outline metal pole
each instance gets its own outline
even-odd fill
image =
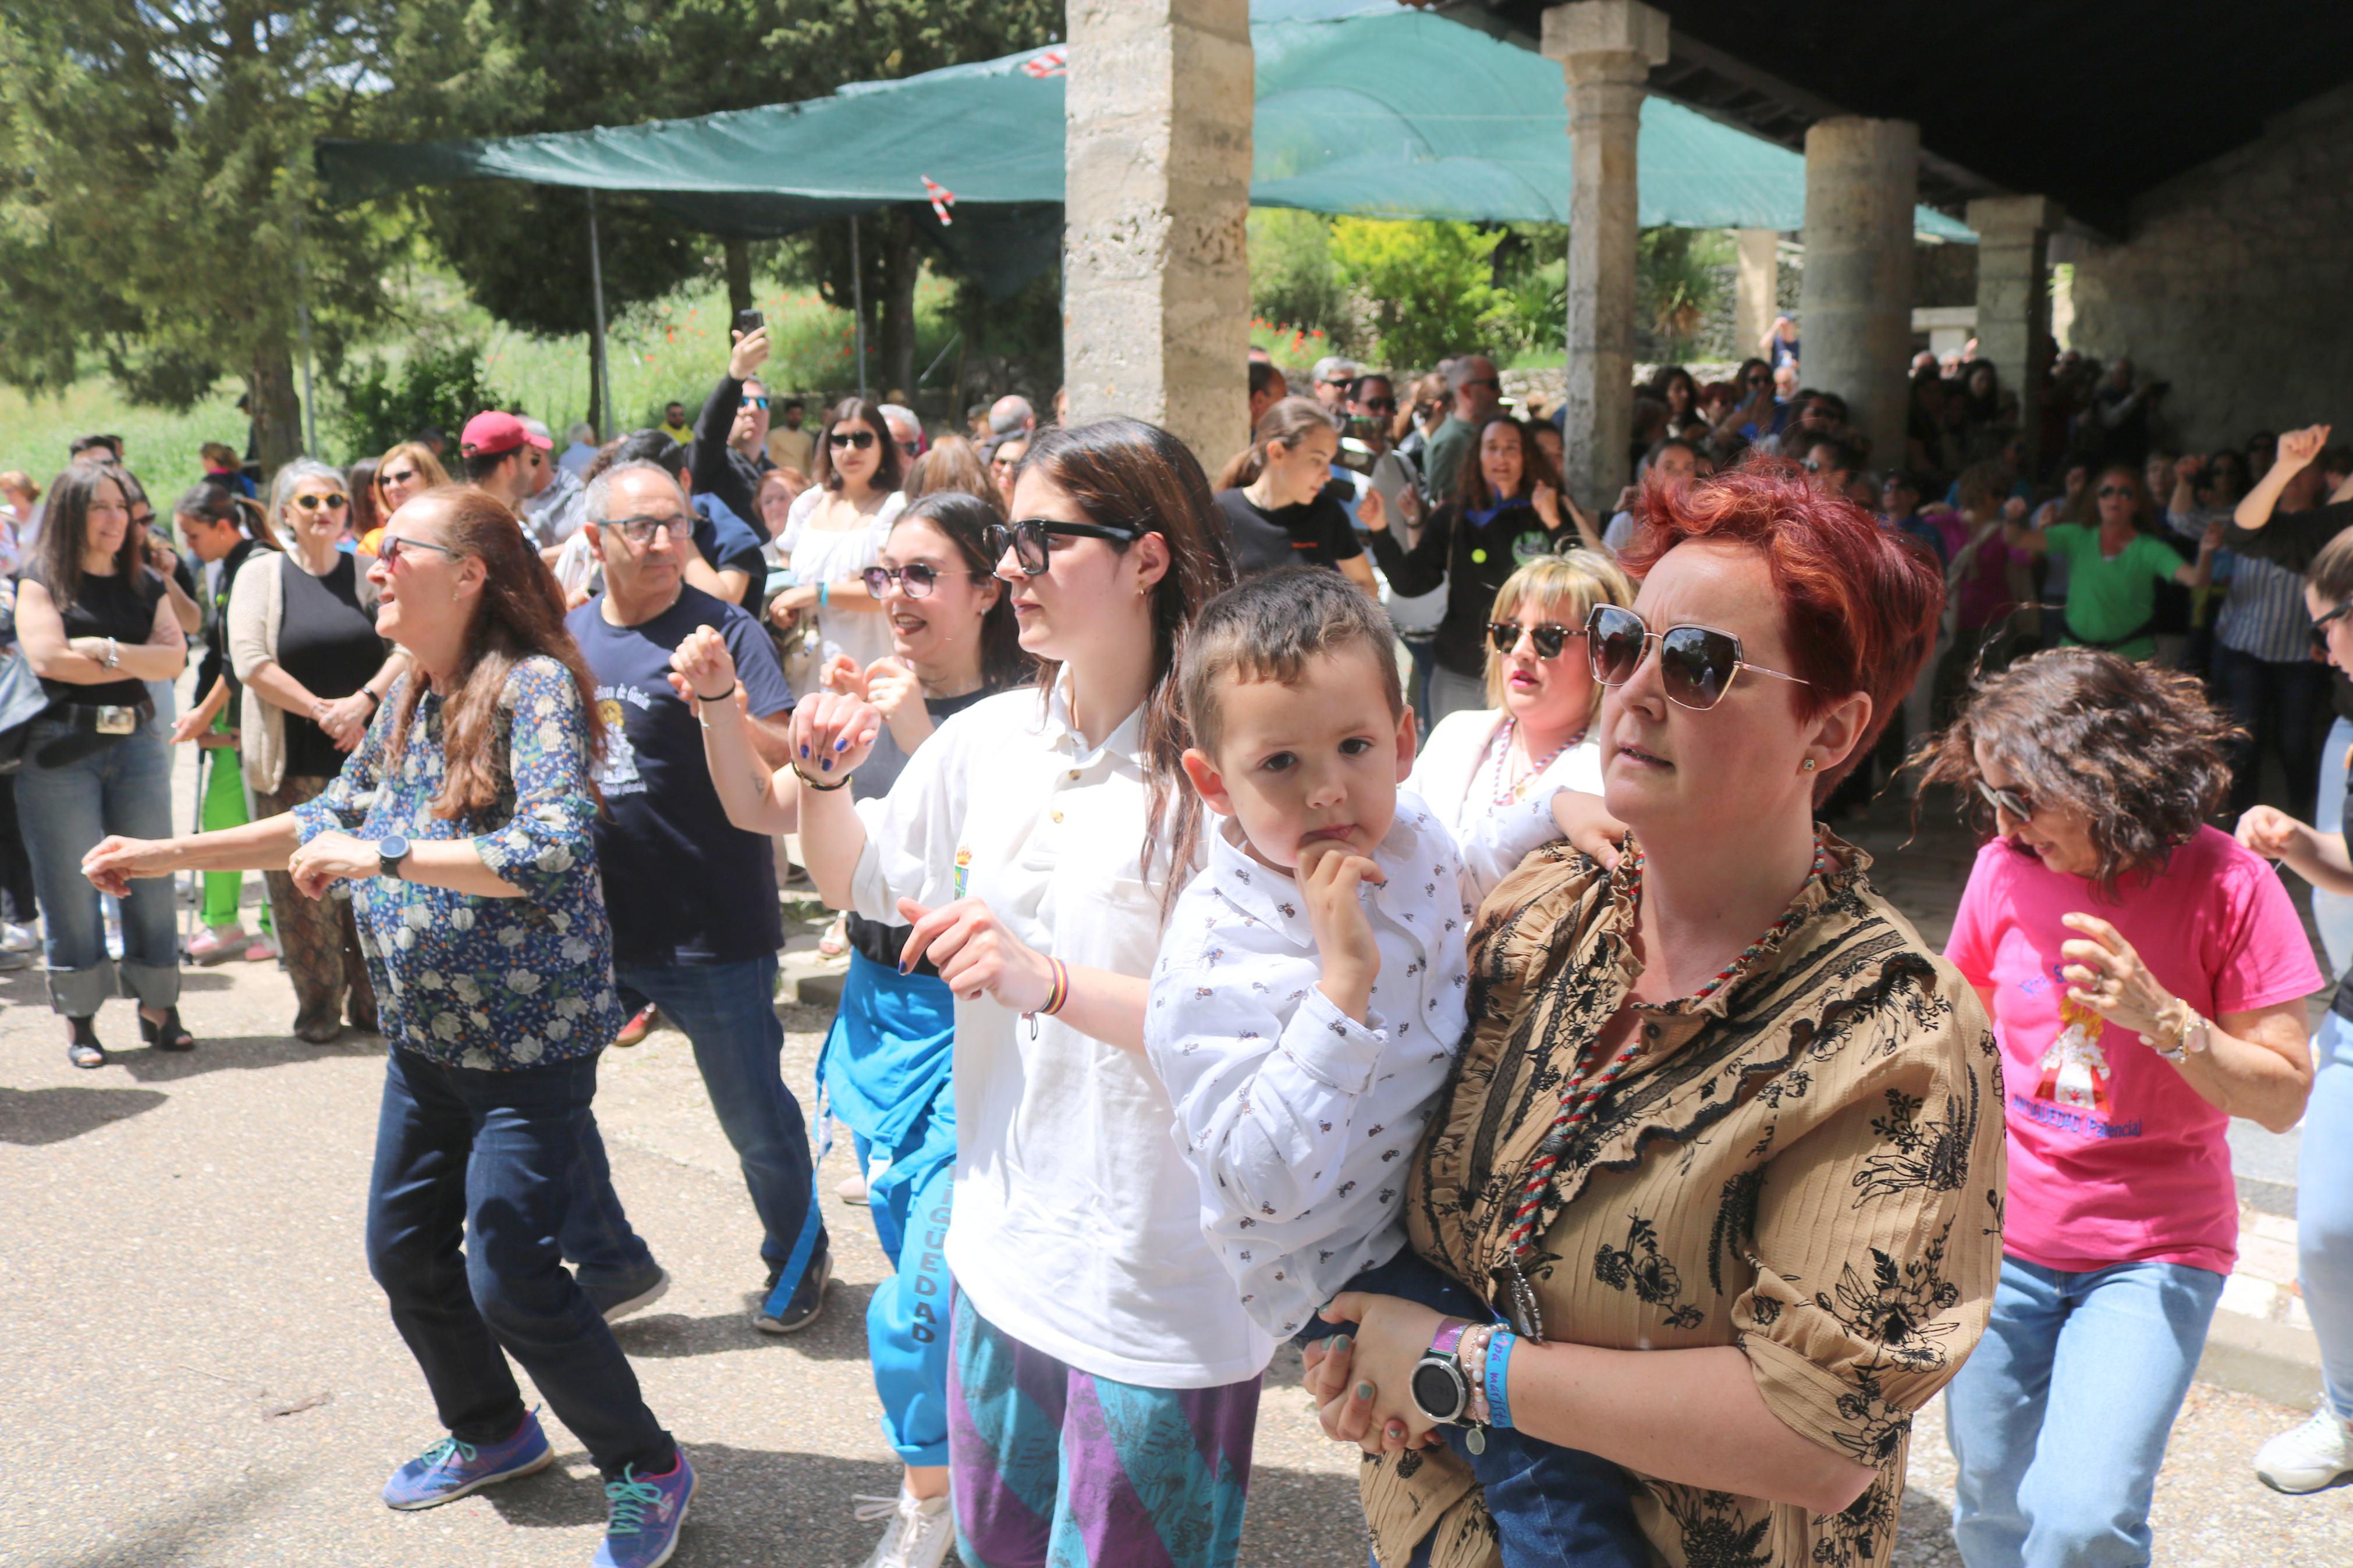
[[[596,399],[601,416],[596,435],[601,443],[607,426],[615,423],[610,396],[606,331],[606,310],[601,271],[601,254],[598,236],[596,190],[588,189],[588,233],[592,285],[594,335],[592,342],[592,375]]]
[[[861,401],[867,397],[868,386],[861,269],[860,261],[858,217],[853,214],[849,220],[849,243],[853,300],[854,331],[854,344],[858,374],[858,395]]]
[[[307,267],[303,239],[302,209],[299,204],[294,209],[293,223],[297,289],[295,300],[302,377],[302,409],[305,452],[315,457],[319,451],[315,423],[310,317],[307,303]]]

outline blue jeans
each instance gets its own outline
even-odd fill
[[[1947,1435],[1958,1468],[1953,1531],[1968,1568],[2111,1568],[2148,1563],[2151,1540],[2147,1513],[2168,1436],[2197,1364],[2225,1279],[2215,1271],[2161,1261],[2126,1263],[2092,1272],[2061,1273],[2006,1255],[1984,1338],[1947,1390]]]
[[[776,1285],[788,1300],[808,1261],[826,1241],[814,1181],[806,1121],[797,1099],[783,1080],[780,1060],[784,1032],[773,1005],[776,962],[773,956],[729,963],[667,965],[616,965],[617,986],[641,994],[688,1037],[719,1123],[734,1151],[765,1233],[760,1254],[769,1268],[784,1271]],[[592,1194],[576,1224],[565,1233],[565,1252],[588,1279],[603,1282],[640,1274],[649,1260],[613,1197],[602,1144],[591,1123],[586,1141],[593,1147],[582,1174]]]
[[[2349,752],[2353,753],[2353,721],[2337,717],[2324,742],[2318,766],[2318,783],[2313,824],[2324,835],[2343,831]],[[2353,963],[2353,896],[2337,894],[2316,888],[2311,892],[2313,916],[2333,973],[2342,975]]]
[[[1469,1452],[1463,1428],[1442,1428],[1447,1447],[1472,1471],[1497,1527],[1503,1568],[1648,1568],[1649,1548],[1633,1518],[1626,1480],[1617,1466],[1590,1454],[1540,1440],[1514,1430],[1488,1429],[1482,1454]],[[1477,1323],[1494,1321],[1494,1315],[1470,1291],[1408,1248],[1347,1281],[1346,1289],[1397,1297]],[[1346,1329],[1316,1318],[1293,1339],[1302,1342],[1324,1338]],[[1409,1561],[1411,1568],[1427,1568],[1431,1542],[1426,1537]]]
[[[2329,703],[2327,668],[2308,660],[2277,661],[2264,660],[2217,642],[2212,651],[2210,673],[2216,693],[2248,735],[2230,748],[2234,777],[2228,807],[2233,818],[2257,803],[2263,754],[2274,750],[2283,763],[2289,795],[2288,810],[2300,820],[2310,820],[2314,804],[2306,781],[2316,780],[2318,761],[2314,752],[2321,718]]]
[[[447,1066],[395,1047],[389,1056],[368,1205],[366,1244],[370,1270],[387,1293],[394,1323],[420,1365],[443,1425],[462,1442],[492,1443],[512,1436],[526,1411],[506,1356],[521,1363],[550,1407],[609,1479],[629,1465],[658,1474],[672,1464],[676,1447],[644,1403],[633,1371],[598,1312],[563,1265],[556,1238],[565,1226],[596,1079],[595,1055],[508,1072]]]
[[[1435,721],[1430,713],[1430,687],[1431,673],[1436,668],[1434,652],[1435,633],[1400,634],[1399,640],[1408,651],[1410,673],[1406,694],[1409,705],[1417,716],[1420,734],[1425,738]]]
[[[2339,1418],[2353,1422],[2353,1026],[2333,1011],[2326,1016],[2315,1040],[2318,1069],[2305,1117],[2300,1147],[2297,1196],[2299,1268],[2303,1296],[2320,1345],[2327,1399]]]
[[[172,878],[140,879],[121,900],[124,956],[119,967],[107,954],[99,893],[79,871],[82,857],[109,834],[163,839],[172,835],[169,793],[171,761],[167,742],[149,729],[113,739],[63,766],[45,767],[37,760],[45,744],[77,733],[65,724],[45,717],[33,721],[16,789],[17,810],[44,923],[48,993],[54,1011],[70,1017],[93,1017],[107,998],[128,994],[147,1007],[175,1005],[181,984]]]

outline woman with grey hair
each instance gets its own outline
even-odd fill
[[[320,795],[342,771],[345,756],[359,744],[406,664],[406,655],[387,656],[375,629],[375,588],[367,576],[375,558],[338,548],[352,503],[342,476],[323,463],[301,458],[279,469],[270,488],[269,514],[285,551],[250,559],[234,582],[227,619],[228,652],[241,691],[242,763],[257,820],[285,813]],[[345,900],[297,898],[286,872],[265,873],[277,929],[297,995],[296,1036],[316,1045],[334,1038],[346,1015],[353,1027],[376,1027],[374,994]]]

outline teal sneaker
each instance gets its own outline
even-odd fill
[[[436,1507],[490,1485],[539,1471],[553,1462],[553,1451],[533,1412],[528,1412],[515,1434],[497,1445],[477,1446],[448,1436],[401,1468],[386,1484],[382,1496],[392,1509],[408,1510]]]
[[[696,1474],[681,1451],[672,1468],[664,1474],[641,1478],[631,1467],[605,1488],[608,1500],[608,1525],[606,1538],[593,1562],[593,1568],[658,1568],[671,1558],[696,1481]]]

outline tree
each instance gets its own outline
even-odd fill
[[[382,315],[381,273],[387,238],[378,225],[313,205],[309,150],[314,137],[351,133],[361,123],[388,7],[382,0],[223,0],[217,4],[143,5],[137,0],[0,0],[0,379],[34,393],[63,388],[94,353],[136,400],[185,407],[210,391],[224,373],[244,376],[262,463],[273,467],[301,449],[293,363],[297,289],[308,299],[322,347],[331,354]]]
[[[1368,298],[1383,358],[1394,367],[1430,366],[1450,354],[1472,352],[1482,343],[1487,317],[1502,303],[1502,293],[1492,284],[1491,255],[1504,237],[1459,222],[1405,222],[1343,216],[1332,224],[1331,251],[1341,282]]]

